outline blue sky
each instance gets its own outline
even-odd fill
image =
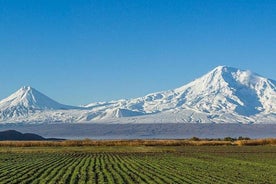
[[[103,0],[23,0],[0,0],[0,99],[4,98],[22,86],[29,85],[44,93],[59,102],[76,105],[97,101],[104,101],[123,98],[139,97],[151,92],[160,91],[179,87],[200,76],[219,65],[226,65],[243,69],[249,69],[266,77],[276,79],[276,54],[276,1],[260,0],[210,1],[202,0],[141,0],[137,1]]]

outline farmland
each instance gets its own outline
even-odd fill
[[[46,147],[0,147],[0,183],[70,183],[74,184],[81,183],[186,183],[276,183],[276,146],[271,146],[268,145],[264,146],[90,146]]]

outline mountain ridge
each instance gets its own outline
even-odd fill
[[[58,141],[63,140],[65,139],[51,138],[45,138],[37,134],[31,133],[22,133],[18,131],[14,130],[7,130],[3,131],[0,131],[0,141],[47,141],[49,140],[54,141]]]
[[[28,140],[35,140],[37,141],[40,140],[38,141],[47,140],[41,136],[40,136],[36,134],[28,133],[24,133],[24,134],[20,132],[13,130],[9,130],[5,131],[1,131],[0,134],[0,141],[10,140],[8,141],[15,140],[21,141],[23,140],[27,141]]]
[[[227,122],[240,123],[276,123],[276,82],[249,71],[225,66],[218,66],[206,74],[181,87],[166,91],[152,93],[142,97],[131,99],[106,102],[98,102],[79,107],[64,105],[54,101],[45,95],[30,87],[23,87],[15,93],[0,102],[0,121],[4,122],[8,121],[23,122],[95,122],[110,123],[114,122],[125,123],[141,123],[146,122],[151,123],[155,122],[180,123],[223,123]],[[21,91],[29,91],[27,95]]]

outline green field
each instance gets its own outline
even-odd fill
[[[44,183],[42,184],[69,183],[75,184],[82,183],[168,183],[251,183],[276,184],[276,146],[178,146],[174,147],[146,146],[91,146],[89,147],[26,147],[22,148],[14,147],[0,147],[0,183],[5,183],[9,184],[16,183]]]

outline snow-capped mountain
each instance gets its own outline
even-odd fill
[[[245,71],[234,68],[224,66],[220,66],[205,75],[188,84],[176,89],[167,91],[150,94],[140,98],[87,105],[87,107],[91,107],[96,112],[103,112],[100,116],[96,114],[94,118],[99,119],[117,118],[112,112],[119,110],[127,110],[131,112],[123,117],[132,117],[133,112],[146,115],[146,116],[135,118],[137,122],[141,121],[152,122],[150,121],[161,122],[257,122],[264,121],[275,122],[276,104],[276,96],[275,81],[267,79],[249,71]],[[273,120],[262,117],[267,117],[271,115]],[[126,122],[133,118],[125,118]]]
[[[172,90],[154,93],[138,98],[127,100],[122,100],[107,102],[98,102],[89,104],[79,109],[57,103],[33,89],[29,87],[20,89],[19,91],[0,102],[0,118],[3,122],[7,121],[48,122],[101,122],[134,123],[185,123],[189,122],[194,123],[208,123],[212,122],[219,123],[276,123],[276,82],[258,75],[249,71],[240,70],[235,68],[223,66],[219,66],[203,76],[182,87]],[[32,91],[27,93],[25,91]]]
[[[3,99],[0,103],[0,118],[3,120],[25,116],[39,112],[43,111],[52,110],[73,109],[75,108],[72,106],[64,105],[57,102],[51,99],[45,95],[36,90],[35,89],[28,86],[24,86],[14,93],[5,99]]]

